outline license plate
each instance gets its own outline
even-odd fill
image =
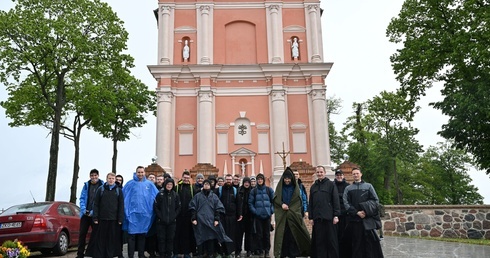
[[[15,228],[20,228],[22,226],[22,222],[13,222],[9,223],[4,223],[0,224],[0,229]]]

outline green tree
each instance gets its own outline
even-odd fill
[[[344,129],[349,130],[349,136],[354,140],[349,145],[348,151],[350,160],[362,166],[363,178],[367,181],[371,183],[378,189],[380,197],[385,204],[403,202],[403,194],[399,177],[398,172],[399,163],[410,163],[419,158],[417,153],[421,151],[421,147],[414,137],[419,131],[411,126],[410,123],[418,108],[404,99],[403,95],[398,93],[392,93],[384,91],[365,103],[354,103],[355,115],[349,118]],[[397,197],[392,201],[392,196]]]
[[[470,176],[468,175],[468,171],[472,166],[470,157],[462,151],[451,147],[452,143],[451,142],[440,143],[435,147],[431,146],[421,157],[419,173],[423,173],[422,179],[428,184],[420,188],[426,188],[422,191],[427,193],[426,198],[423,204],[483,204],[483,198],[478,192],[478,188],[472,185]]]
[[[103,84],[99,86],[100,91],[98,95],[101,102],[98,107],[99,116],[94,117],[90,126],[96,131],[103,135],[103,137],[111,139],[113,143],[112,172],[116,173],[117,169],[117,155],[118,155],[117,142],[129,140],[132,128],[141,127],[147,122],[145,117],[149,111],[155,111],[155,96],[153,92],[148,90],[148,87],[139,80],[130,75],[129,71],[125,70],[120,70],[115,72],[105,80]]]
[[[10,126],[18,126],[41,125],[49,128],[51,135],[50,154],[45,199],[50,202],[55,196],[60,132],[63,122],[68,114],[67,104],[78,98],[84,98],[84,87],[97,84],[111,68],[122,65],[127,61],[121,52],[126,49],[128,34],[123,27],[123,23],[106,3],[95,0],[75,0],[71,1],[57,0],[16,0],[16,6],[7,12],[0,11],[0,81],[5,84],[9,96],[7,100],[0,103],[6,110],[6,116],[12,119]]]
[[[339,114],[342,107],[342,101],[340,98],[336,98],[333,96],[327,98],[327,110],[328,128],[330,148],[331,160],[333,162],[339,164],[344,160],[344,156],[347,150],[347,138],[341,132],[337,131],[335,125],[331,120],[331,115],[335,115]]]
[[[381,136],[377,142],[377,146],[380,152],[389,165],[385,167],[384,186],[385,190],[390,190],[393,178],[396,199],[395,203],[400,204],[403,202],[403,194],[400,187],[400,181],[398,176],[397,161],[405,161],[409,162],[418,159],[417,153],[422,151],[421,147],[415,137],[418,133],[418,129],[412,127],[410,123],[413,119],[414,114],[420,109],[404,99],[402,94],[383,91],[372,99],[368,101],[368,106],[369,116],[366,118],[372,126],[374,132]]]
[[[443,99],[432,105],[450,118],[443,126],[439,134],[445,138],[451,140],[455,146],[472,154],[479,169],[486,169],[486,173],[490,174],[490,111],[490,86],[490,47],[490,25],[490,0],[406,0],[398,16],[392,19],[387,29],[387,34],[391,42],[399,43],[403,45],[391,58],[392,65],[403,90],[414,103],[435,83],[443,83],[442,91]]]

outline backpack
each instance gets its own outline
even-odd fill
[[[104,192],[105,188],[103,184],[100,188],[101,188],[100,196],[102,196]],[[120,190],[118,186],[115,186],[116,190],[116,195],[119,196],[119,192]]]
[[[222,187],[221,185],[218,189],[219,193],[219,198],[221,198],[222,194]],[[237,189],[234,187],[232,187],[234,191],[234,196],[236,199],[237,193]]]

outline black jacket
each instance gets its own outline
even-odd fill
[[[124,202],[123,193],[122,189],[115,185],[111,190],[107,183],[106,183],[98,188],[94,197],[93,212],[94,210],[93,217],[94,221],[103,220],[116,220],[121,223],[124,221]]]
[[[238,193],[240,199],[242,203],[242,216],[248,218],[252,216],[252,215],[249,209],[249,205],[248,201],[249,197],[252,187],[246,188],[242,185],[239,190]]]
[[[334,183],[327,178],[321,181],[317,179],[310,189],[310,193],[308,209],[309,214],[308,215],[310,220],[323,219],[328,220],[332,220],[334,216],[340,216],[340,207],[338,193],[337,189]]]
[[[229,186],[225,184],[221,188],[218,188],[218,196],[225,208],[225,212],[226,216],[236,216],[237,218],[242,215],[242,201],[238,194],[238,189],[237,189],[232,185]]]
[[[379,214],[378,203],[374,200],[368,200],[368,201],[360,203],[360,208],[365,211],[366,215],[365,219],[363,221],[364,226],[365,230],[377,229],[381,228],[381,222]]]
[[[183,184],[181,180],[176,186],[175,189],[180,199],[181,207],[181,211],[179,215],[179,217],[189,217],[192,215],[191,214],[188,208],[189,208],[189,204],[193,197],[197,194],[197,190],[196,190],[194,185],[188,184]]]
[[[154,207],[154,211],[156,215],[156,222],[168,225],[176,222],[176,219],[181,210],[181,206],[180,199],[175,191],[171,190],[169,191],[164,188],[162,188],[159,192],[155,198]]]
[[[339,196],[340,207],[341,211],[341,215],[343,216],[347,215],[347,210],[346,212],[345,206],[343,200],[343,194],[346,187],[350,185],[349,182],[348,184],[344,178],[342,181],[333,180],[337,188]]]

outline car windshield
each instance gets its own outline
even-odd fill
[[[47,210],[51,203],[32,203],[28,204],[25,204],[13,206],[3,212],[1,215],[11,215],[27,213],[42,213]]]

